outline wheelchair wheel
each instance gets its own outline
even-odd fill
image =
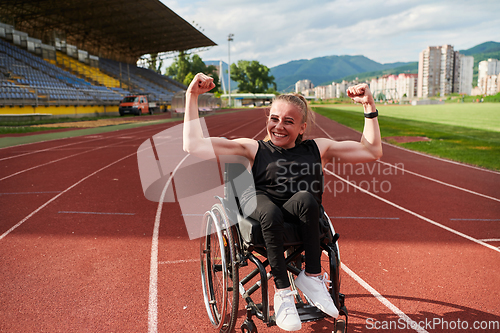
[[[337,240],[339,238],[334,236],[335,241],[332,247],[329,247],[328,251],[322,251],[329,256],[329,261],[328,263],[329,267],[329,275],[331,282],[331,287],[330,291],[336,306],[340,312],[343,306],[343,302],[341,302],[339,294],[340,291],[341,279],[340,271],[341,267],[340,253]],[[326,212],[323,217],[328,224],[332,235],[336,235],[333,225]],[[322,259],[322,267],[326,265]]]
[[[203,220],[205,231],[205,236],[201,238],[200,250],[201,260],[201,271],[204,299],[207,312],[212,325],[222,333],[231,332],[235,325],[237,316],[239,296],[238,290],[239,280],[238,268],[236,264],[236,258],[235,245],[233,237],[233,229],[229,225],[224,209],[221,204],[217,204],[212,207],[211,211],[205,213]]]

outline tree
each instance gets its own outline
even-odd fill
[[[196,74],[200,72],[204,73],[214,78],[215,87],[213,91],[219,91],[220,89],[219,76],[218,76],[216,67],[212,65],[208,66],[205,64],[199,55],[195,54],[191,56],[187,55],[182,51],[181,51],[178,56],[171,65],[171,66],[167,68],[166,74],[173,77],[177,81],[182,83],[187,86],[188,86]]]
[[[152,70],[158,73],[162,72],[161,71],[161,67],[163,66],[163,59],[159,59],[158,54],[159,53],[152,53],[154,54],[149,54],[149,55],[151,59],[148,64],[148,69]]]
[[[235,64],[231,64],[231,80],[238,82],[238,90],[241,92],[260,93],[276,91],[276,85],[274,76],[270,75],[270,69],[266,66],[261,64],[257,61],[253,61],[239,60],[237,65]]]
[[[385,101],[386,99],[385,93],[384,95],[382,92],[379,92],[376,96],[376,100],[381,101]]]

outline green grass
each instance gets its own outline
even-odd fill
[[[413,105],[377,105],[380,115],[385,116],[389,116],[394,118],[442,124],[494,131],[500,132],[500,104],[496,103],[458,103],[454,104],[430,105],[411,106]],[[357,112],[361,114],[363,110],[362,106],[348,105],[335,105],[335,109]]]
[[[406,148],[453,160],[494,170],[500,171],[500,131],[497,113],[487,105],[481,104],[479,108],[472,107],[469,113],[461,106],[455,105],[446,107],[446,105],[424,106],[413,107],[409,106],[390,107],[381,105],[377,107],[380,113],[379,120],[382,137],[403,136],[425,136],[432,140],[408,143],[402,143],[390,142]],[[363,130],[362,107],[342,106],[334,106],[332,107],[315,107],[315,111],[338,122],[361,132]],[[469,116],[473,111],[477,117]]]
[[[93,128],[85,128],[74,130],[63,131],[59,132],[45,133],[21,136],[10,136],[0,137],[0,148],[9,147],[18,145],[51,140],[67,138],[88,135],[92,135],[139,127],[178,121],[179,119],[166,118],[166,119],[156,120],[152,122],[135,122],[110,126],[97,127]]]
[[[35,120],[17,121],[0,121],[0,127],[18,127],[38,125],[47,124],[51,124],[68,122],[83,121],[87,121],[104,119],[117,118],[117,116],[100,116],[98,117],[95,116],[91,117],[83,117],[79,118],[69,117],[53,118],[53,117],[42,119]]]
[[[116,116],[99,116],[99,117],[65,118],[53,118],[33,120],[21,121],[0,121],[0,135],[5,134],[20,134],[27,133],[48,131],[49,130],[61,129],[64,128],[60,126],[48,127],[31,127],[35,125],[58,124],[69,122],[85,121],[105,119],[116,118]]]
[[[28,133],[45,131],[50,130],[61,129],[61,127],[41,127],[11,126],[0,126],[0,135],[5,134],[21,134]]]

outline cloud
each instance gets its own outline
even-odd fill
[[[269,67],[300,59],[309,59],[323,56],[348,54],[352,55],[361,54],[381,63],[401,61],[417,61],[419,52],[428,46],[448,44],[454,45],[456,49],[466,49],[487,41],[500,41],[500,1],[482,0],[472,2],[464,0],[421,1],[409,0],[360,0],[355,2],[346,0],[326,1],[280,0],[258,1],[242,0],[238,1],[218,0],[194,1],[182,0],[162,0],[163,3],[191,24],[193,21],[204,29],[203,33],[219,45],[199,55],[205,60],[222,60],[227,62],[228,52],[227,35],[232,32],[235,36],[231,46],[231,61],[244,60],[257,60]]]

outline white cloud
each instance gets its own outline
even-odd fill
[[[235,36],[231,46],[231,61],[244,60],[257,60],[269,67],[300,59],[309,59],[323,56],[348,54],[352,55],[361,54],[381,63],[401,61],[417,61],[419,52],[427,46],[449,44],[454,45],[457,50],[466,49],[487,41],[500,41],[500,0],[479,0],[474,2],[463,0],[443,0],[439,1],[425,0],[360,0],[355,2],[346,0],[327,1],[279,0],[260,1],[240,0],[213,0],[199,1],[177,0],[161,0],[164,4],[190,23],[195,22],[205,35],[219,45],[199,54],[205,60],[222,60],[227,62],[228,52],[227,35],[232,32]]]

